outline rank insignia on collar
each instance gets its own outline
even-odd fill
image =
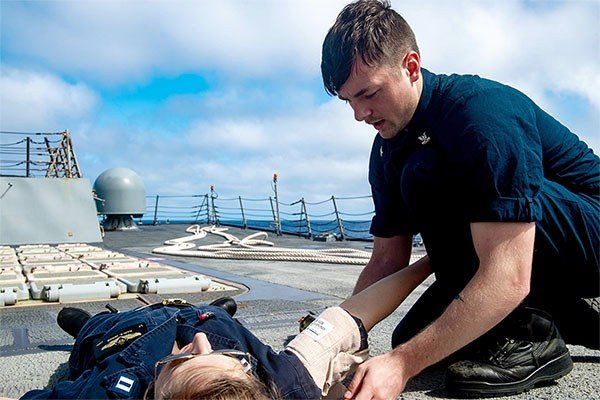
[[[380,146],[380,157],[383,157],[383,146]]]
[[[431,139],[427,134],[427,132],[423,132],[423,134],[417,138],[419,139],[421,145],[425,145],[429,143]]]
[[[108,389],[109,395],[111,395],[110,398],[128,398],[135,399],[139,398],[140,384],[138,383],[138,379],[136,375],[128,373],[121,373],[112,385]]]
[[[118,389],[118,390],[126,393],[129,394],[135,383],[135,380],[128,377],[124,375],[121,375],[118,380],[116,384],[114,385],[114,389]]]

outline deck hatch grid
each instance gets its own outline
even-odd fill
[[[85,244],[71,244],[54,246],[44,245],[12,247],[6,246],[0,247],[0,253],[3,263],[0,272],[0,307],[9,306],[28,299],[65,302],[115,298],[124,293],[143,293],[148,291],[166,294],[176,292],[178,288],[186,292],[200,292],[208,290],[224,290],[212,285],[211,279],[203,275],[158,263],[133,257],[116,252]]]

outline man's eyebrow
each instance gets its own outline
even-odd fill
[[[356,98],[361,96],[367,92],[368,90],[368,88],[366,88],[359,90],[357,93],[350,97],[355,98]],[[338,95],[338,98],[344,101],[349,101],[349,99],[343,97]]]
[[[353,96],[354,98],[359,97],[366,93],[368,89],[369,88],[364,88],[359,91]]]

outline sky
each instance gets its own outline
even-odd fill
[[[370,194],[367,178],[368,157],[375,130],[354,120],[349,105],[324,93],[320,72],[320,54],[323,37],[347,1],[328,0],[110,1],[0,1],[0,130],[27,132],[70,131],[82,172],[93,183],[99,174],[112,167],[127,167],[140,174],[148,195],[205,194],[212,183],[222,196],[264,197],[272,195],[271,182],[273,172],[278,175],[281,201],[294,201],[302,197],[312,202],[334,196],[357,196]],[[600,1],[418,1],[392,1],[392,6],[410,22],[420,46],[423,66],[436,73],[472,73],[506,83],[522,91],[588,143],[598,155],[600,142]]]

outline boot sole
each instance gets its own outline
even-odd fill
[[[531,389],[538,383],[556,380],[568,374],[573,368],[573,363],[569,353],[567,352],[548,362],[540,367],[525,378],[519,381],[507,383],[492,383],[477,381],[455,381],[447,383],[447,389],[449,393],[458,397],[469,397],[467,398],[480,397],[505,396],[518,394]]]

